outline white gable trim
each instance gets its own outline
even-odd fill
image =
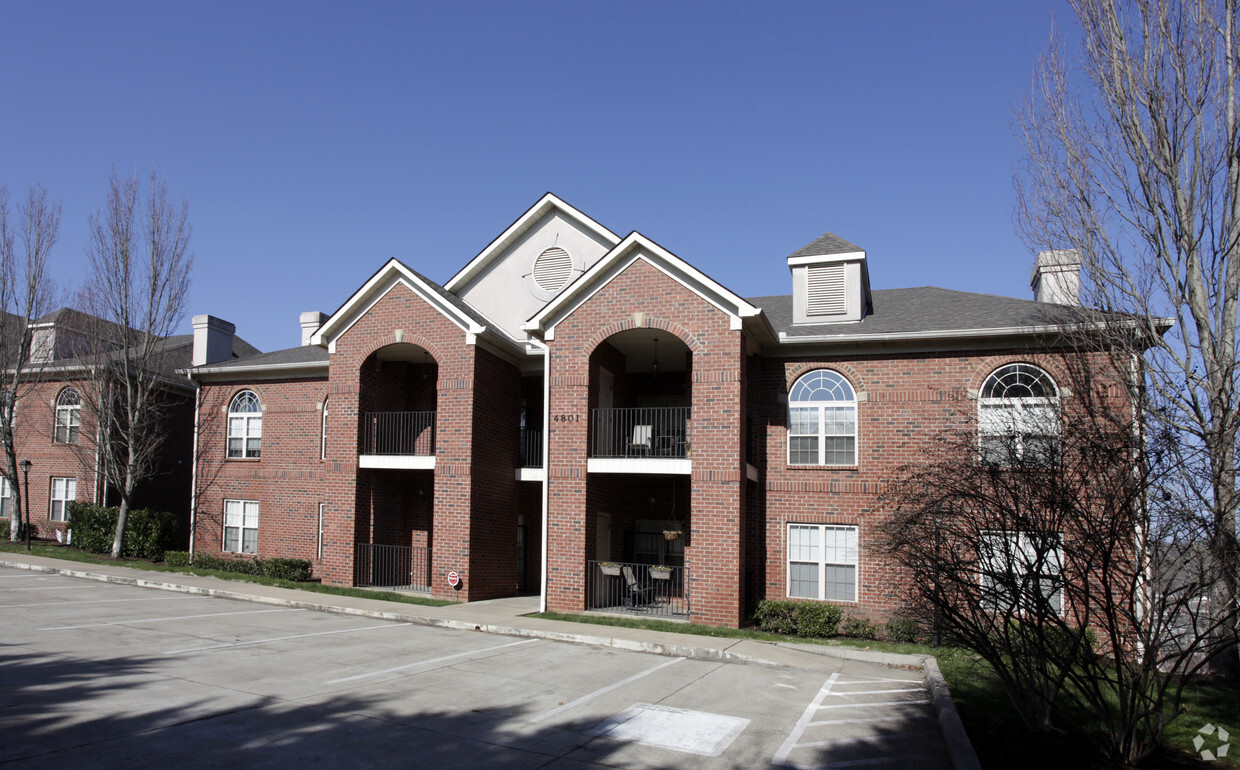
[[[433,288],[396,259],[392,259],[369,280],[327,320],[311,338],[311,344],[326,345],[330,354],[335,352],[335,342],[372,309],[382,299],[396,287],[402,285],[408,288],[465,332],[467,344],[473,344],[486,327],[477,323],[448,301]]]
[[[487,246],[471,261],[445,284],[446,289],[454,293],[458,292],[483,271],[485,267],[518,240],[521,236],[549,214],[557,210],[574,220],[606,243],[613,247],[621,241],[620,237],[551,193],[548,193]]]
[[[730,329],[739,330],[742,326],[742,318],[760,315],[761,310],[747,302],[673,254],[635,231],[571,284],[537,314],[522,325],[523,330],[534,332],[545,332],[545,339],[554,339],[554,328],[561,321],[574,312],[637,260],[641,259],[690,290],[730,317]]]
[[[856,261],[866,259],[866,251],[857,251],[855,252],[840,253],[825,255],[811,255],[787,258],[787,263],[790,267],[795,266],[834,262]]]

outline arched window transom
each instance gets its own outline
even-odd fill
[[[823,369],[809,372],[795,382],[789,394],[788,463],[794,465],[853,466],[857,461],[857,442],[856,429],[857,405],[855,392],[847,380],[837,372]]]
[[[249,390],[238,392],[230,404],[228,418],[227,458],[259,458],[261,453],[262,419],[262,406],[257,394]]]
[[[979,395],[978,419],[979,449],[983,463],[1007,467],[1023,464],[1045,465],[1052,462],[1057,451],[1060,429],[1060,394],[1055,382],[1045,370],[1028,363],[1013,363],[1001,367],[990,374],[984,382]]]

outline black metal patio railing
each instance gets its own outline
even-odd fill
[[[645,564],[597,561],[586,562],[586,610],[591,611],[628,614],[684,620],[689,620],[690,610],[687,567],[662,567]]]
[[[543,468],[543,455],[542,432],[537,430],[523,430],[521,434],[520,456],[521,468]]]
[[[687,458],[690,451],[691,407],[660,407],[656,408],[629,408],[593,409],[591,415],[591,458],[633,458],[638,457]]]
[[[427,456],[435,454],[435,411],[407,411],[403,412],[368,412],[362,414],[363,436],[361,454],[378,455],[416,455]]]
[[[429,548],[419,547],[355,543],[354,582],[355,587],[375,587],[430,591]]]

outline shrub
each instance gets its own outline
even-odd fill
[[[310,579],[312,566],[310,560],[290,558],[270,558],[262,562],[263,574],[269,577],[295,581],[305,581]]]
[[[894,642],[907,643],[915,643],[921,638],[922,634],[920,625],[915,619],[895,617],[887,621],[885,630],[887,639]]]
[[[186,551],[165,551],[164,556],[164,561],[167,566],[178,568],[188,567],[190,564],[190,554]]]
[[[200,568],[254,575],[263,575],[261,560],[255,558],[247,558],[243,557],[235,558],[216,556],[208,554],[199,554],[194,557],[193,566]]]
[[[165,551],[175,543],[177,532],[177,520],[173,514],[140,509],[129,512],[122,548],[122,556],[141,558],[157,561],[163,559]],[[115,506],[107,508],[83,502],[74,502],[69,504],[69,525],[72,532],[72,546],[93,553],[110,553],[114,539],[118,510]]]
[[[12,530],[10,520],[4,520],[0,522],[0,542],[6,542],[10,540]],[[28,525],[30,530],[30,535],[32,539],[38,536],[38,525],[32,523]],[[25,530],[27,525],[23,522],[18,529],[18,540],[25,540]]]
[[[765,600],[760,603],[755,616],[761,630],[773,633],[788,634],[809,637],[829,637],[835,635],[843,612],[838,606],[826,603],[809,601],[775,600]]]
[[[879,636],[879,626],[865,617],[853,616],[845,619],[841,622],[839,632],[841,636],[859,639],[877,640]]]

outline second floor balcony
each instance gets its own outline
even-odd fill
[[[359,466],[365,468],[400,468],[423,469],[434,468],[436,411],[401,411],[397,412],[366,412],[361,415],[362,439],[360,450]]]
[[[647,408],[601,408],[592,410],[591,415],[589,456],[592,471],[617,472],[688,473],[691,448],[691,407],[651,407]]]

